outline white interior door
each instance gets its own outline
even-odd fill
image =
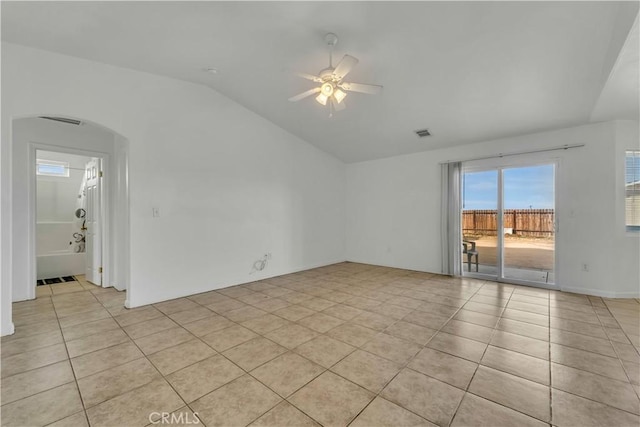
[[[101,222],[101,160],[94,157],[86,166],[87,181],[86,208],[86,278],[89,282],[102,286],[102,247]]]

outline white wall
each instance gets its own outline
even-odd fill
[[[62,115],[84,119],[103,125],[128,139],[130,218],[130,285],[127,299],[132,307],[344,260],[345,165],[339,161],[212,90],[198,85],[15,45],[2,43],[2,187],[10,175],[5,168],[4,153],[11,149],[8,129],[12,118],[36,114]],[[10,330],[7,315],[11,298],[5,299],[11,278],[5,276],[6,263],[19,264],[22,254],[14,251],[12,261],[3,245],[3,334]],[[250,275],[252,264],[268,251],[274,255],[264,271]],[[19,239],[23,226],[13,215],[13,240]],[[3,242],[9,226],[2,211]],[[152,218],[152,207],[160,207],[161,218]],[[24,166],[13,164],[14,172]],[[13,201],[22,196],[14,191]],[[19,282],[15,286],[28,286]]]
[[[559,252],[558,283],[563,290],[609,296],[627,297],[640,295],[640,275],[637,268],[640,255],[640,236],[625,233],[623,218],[624,200],[624,185],[623,164],[624,148],[638,144],[638,122],[610,122],[527,135],[464,146],[347,165],[347,207],[346,238],[347,260],[432,272],[441,272],[440,223],[440,162],[573,144],[585,143],[586,147],[535,155],[532,159],[557,159],[560,163],[558,174],[559,200],[557,211],[559,226],[556,248]],[[582,262],[589,265],[589,272],[581,271]]]

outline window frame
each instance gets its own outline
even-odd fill
[[[631,219],[634,219],[639,222],[639,225],[629,225],[630,219],[627,215],[628,215],[627,199],[631,193],[631,196],[640,198],[640,189],[627,190],[628,185],[640,186],[640,150],[636,149],[626,149],[624,152],[624,193],[624,223],[626,232],[631,233],[635,235],[640,233],[640,209],[633,215]],[[629,156],[633,158],[632,164],[633,162],[632,180],[628,182],[629,166],[628,162]]]
[[[69,162],[48,160],[44,159],[36,159],[36,175],[41,176],[67,178],[70,176],[70,169]],[[60,173],[41,171],[40,166],[59,167],[64,168],[64,173]]]

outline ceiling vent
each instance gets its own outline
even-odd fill
[[[80,125],[83,123],[80,121],[75,119],[71,119],[62,117],[58,117],[40,116],[40,118],[59,122],[75,125]]]
[[[431,134],[429,130],[428,129],[424,129],[422,130],[418,130],[414,132],[421,138],[431,136]]]

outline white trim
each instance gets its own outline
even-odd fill
[[[27,263],[28,269],[28,274],[27,276],[29,285],[26,294],[28,299],[36,299],[37,273],[37,251],[36,246],[37,210],[37,186],[36,163],[37,149],[32,141],[28,145],[28,172],[29,176],[28,185],[28,205],[27,218],[29,218],[27,232],[27,245],[28,259]]]
[[[557,288],[561,288],[560,284],[562,279],[562,274],[560,266],[560,252],[558,249],[558,236],[560,233],[559,219],[561,210],[559,200],[560,196],[559,194],[560,182],[562,182],[560,178],[562,159],[560,158],[555,158],[554,161],[554,235],[554,265],[555,285]]]
[[[103,151],[80,149],[52,144],[30,141],[28,145],[29,155],[28,210],[26,214],[28,219],[27,243],[28,249],[28,279],[33,285],[27,288],[27,299],[36,299],[36,280],[37,276],[36,265],[36,214],[37,210],[36,201],[36,151],[41,150],[92,157],[102,158],[102,168],[105,178],[102,183],[101,208],[103,237],[102,242],[102,264],[104,268],[102,280],[102,287],[113,287],[113,278],[122,276],[129,277],[129,271],[119,272],[120,268],[129,268],[128,263],[124,265],[117,265],[113,263],[110,255],[116,251],[113,247],[115,240],[112,235],[112,221],[116,220],[114,209],[115,202],[117,198],[124,210],[128,212],[129,207],[128,186],[127,179],[124,183],[125,187],[124,194],[117,194],[118,185],[112,186],[118,173],[117,160],[112,162],[112,155]],[[126,240],[129,236],[128,218],[127,223],[120,225],[126,228]],[[127,165],[120,165],[128,175]],[[128,289],[128,282],[124,284],[121,288]],[[126,150],[123,154],[125,163],[127,159]],[[125,245],[129,242],[118,242]],[[121,222],[126,219],[122,217]]]
[[[149,299],[137,300],[135,305],[131,307],[129,300],[129,293],[125,302],[125,308],[134,308],[170,300],[180,298],[196,295],[202,293],[221,289],[225,289],[230,287],[254,282],[295,273],[308,270],[346,262],[354,262],[343,259],[339,260],[309,264],[284,272],[279,272],[269,275],[251,277],[248,281],[246,276],[237,279],[227,280],[225,284],[218,287],[212,287],[209,285],[200,290],[186,294],[176,287],[176,292],[172,292],[168,294],[163,295],[159,298],[153,298],[153,293]]]
[[[107,268],[103,268],[101,283],[102,287],[110,287],[111,280],[111,276],[116,274],[114,273],[110,255],[114,242],[110,225],[112,220],[113,204],[117,195],[111,191],[110,180],[110,175],[116,173],[111,167],[111,156],[102,156],[100,164],[101,170],[98,172],[103,174],[98,178],[102,180],[101,184],[100,207],[101,211],[100,215],[101,239],[101,260],[102,267],[107,266]]]
[[[114,185],[112,191],[119,196],[114,198],[114,204],[111,205],[112,215],[113,234],[114,240],[112,247],[114,250],[111,254],[111,262],[115,269],[120,274],[112,274],[110,285],[119,291],[129,290],[130,278],[130,215],[129,206],[130,202],[129,187],[128,162],[128,141],[116,133],[114,140],[114,161],[112,165],[113,178],[109,179]]]
[[[356,259],[351,258],[343,261],[339,261],[335,263],[344,262],[348,262],[352,263],[363,264],[373,266],[391,268],[412,271],[416,272],[425,273],[444,276],[451,277],[457,277],[450,275],[446,274],[439,271],[436,272],[427,270],[423,268],[414,267],[406,266],[393,265],[384,263],[374,263],[371,261],[366,261],[364,260],[360,261]],[[468,275],[464,277],[469,277]]]
[[[610,291],[598,289],[589,289],[574,287],[561,287],[560,291],[564,292],[568,292],[595,296],[609,298],[640,298],[640,291],[632,292],[620,292]]]
[[[497,219],[496,223],[497,227],[496,234],[497,232],[497,249],[496,247],[497,275],[498,281],[504,281],[504,248],[504,191],[504,167],[497,168]]]

